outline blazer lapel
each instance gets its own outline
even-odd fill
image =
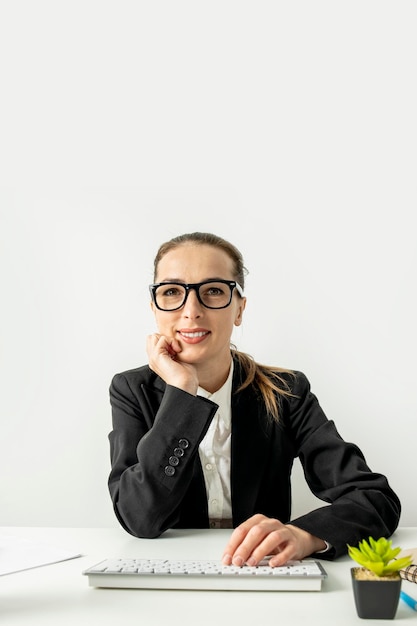
[[[233,507],[233,523],[235,527],[256,513],[256,503],[264,468],[268,458],[270,443],[270,435],[272,427],[272,420],[268,420],[262,407],[254,393],[247,388],[232,397],[232,434],[231,457],[231,488]]]

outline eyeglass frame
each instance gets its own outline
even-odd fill
[[[233,295],[233,290],[236,289],[240,297],[243,297],[243,290],[237,281],[221,279],[213,279],[197,283],[191,283],[189,284],[176,281],[170,281],[152,284],[149,285],[149,289],[151,294],[152,300],[159,311],[170,312],[176,311],[184,306],[192,289],[196,292],[197,299],[202,306],[211,310],[219,310],[227,308],[231,304]],[[227,305],[219,307],[211,307],[206,305],[202,300],[199,293],[199,290],[201,286],[213,283],[221,283],[229,286],[230,290],[230,299]],[[172,309],[164,309],[159,306],[156,300],[156,289],[164,285],[177,285],[183,287],[185,290],[185,296],[181,305]]]

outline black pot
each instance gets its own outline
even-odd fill
[[[352,568],[351,572],[353,591],[357,613],[360,618],[375,619],[394,619],[398,606],[401,588],[402,579],[399,575],[390,579],[372,580],[360,580],[355,577],[355,573],[359,568]]]

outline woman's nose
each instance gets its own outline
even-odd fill
[[[184,307],[183,312],[186,317],[200,317],[201,313],[202,306],[198,299],[195,289],[191,289],[188,294]]]

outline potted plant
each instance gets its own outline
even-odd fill
[[[370,536],[368,541],[364,539],[355,547],[348,545],[348,555],[360,566],[351,568],[351,575],[355,602],[357,613],[360,618],[393,619],[397,610],[400,594],[402,581],[399,570],[411,564],[411,557],[395,558],[400,552],[401,548],[392,548],[392,541],[382,537],[376,540]]]

